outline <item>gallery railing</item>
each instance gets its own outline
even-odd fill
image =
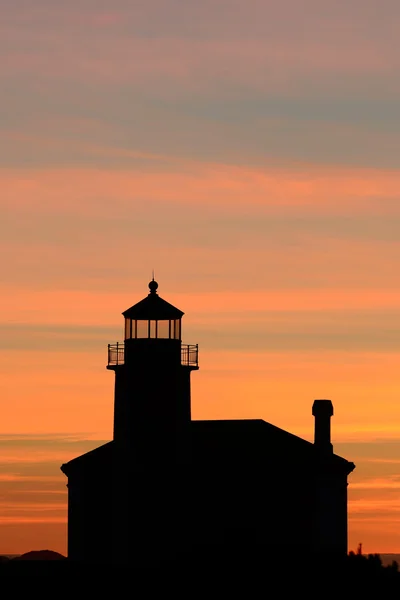
[[[181,364],[184,366],[198,367],[198,344],[193,345],[185,344],[181,344]],[[115,366],[124,364],[124,360],[125,346],[124,342],[120,342],[113,344],[108,344],[108,366]]]

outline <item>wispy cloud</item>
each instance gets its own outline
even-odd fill
[[[0,435],[0,522],[1,536],[0,553],[21,552],[33,549],[39,549],[37,545],[29,548],[29,535],[22,542],[19,537],[15,538],[15,528],[28,525],[36,526],[34,533],[35,544],[45,543],[47,537],[52,540],[48,547],[65,553],[66,549],[67,493],[65,476],[60,471],[61,464],[101,444],[101,440],[91,440],[82,436],[49,433],[32,435]],[[48,526],[53,527],[53,532],[49,535]],[[63,525],[60,530],[56,525]]]
[[[206,164],[165,159],[165,167],[161,169],[154,167],[151,156],[148,170],[133,167],[129,170],[110,170],[89,168],[40,170],[3,169],[0,173],[4,193],[2,203],[5,208],[30,212],[41,211],[51,214],[103,215],[110,207],[110,201],[117,201],[113,209],[125,210],[136,201],[139,214],[143,214],[145,207],[141,203],[146,200],[171,206],[212,206],[216,209],[229,207],[230,211],[247,211],[253,207],[273,214],[280,213],[286,208],[301,209],[314,215],[323,214],[356,215],[361,207],[364,213],[383,215],[393,214],[398,215],[398,203],[399,173],[394,170],[383,171],[366,169],[324,169],[306,164],[296,167],[281,167],[249,168],[219,164]],[[146,153],[132,152],[132,158],[146,158]]]

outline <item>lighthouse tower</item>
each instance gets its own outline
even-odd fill
[[[165,462],[177,464],[186,463],[190,458],[189,437],[191,414],[191,395],[190,378],[192,370],[198,370],[198,345],[182,344],[182,320],[183,312],[160,297],[157,292],[158,284],[154,279],[149,284],[149,295],[122,313],[125,320],[125,334],[123,343],[109,344],[107,369],[115,371],[114,414],[114,443],[132,463],[137,468]]]

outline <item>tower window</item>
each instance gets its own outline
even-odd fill
[[[125,322],[125,339],[130,339],[132,336],[132,320],[130,319],[126,319]]]
[[[127,318],[125,321],[125,339],[172,339],[181,340],[181,319],[161,320],[136,320]]]
[[[162,320],[157,322],[157,326],[158,331],[157,332],[157,336],[158,338],[167,339],[170,337],[169,330],[169,321]]]
[[[136,337],[139,338],[148,338],[149,336],[149,323],[146,319],[146,321],[137,320],[137,330]]]
[[[171,338],[178,339],[180,339],[180,321],[181,320],[177,319],[170,323],[174,325],[174,329],[172,333],[172,326],[171,329]]]
[[[153,320],[149,322],[150,324],[149,338],[156,338],[157,336],[157,321]]]

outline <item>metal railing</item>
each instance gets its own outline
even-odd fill
[[[198,367],[198,344],[193,345],[185,344],[181,344],[181,365],[187,366]]]
[[[181,344],[181,364],[184,366],[198,367],[198,344],[193,345],[185,344]],[[124,356],[125,346],[124,342],[120,342],[113,344],[108,344],[108,366],[115,366],[124,364]]]
[[[111,366],[124,364],[124,342],[119,342],[115,344],[108,344],[108,365]]]

